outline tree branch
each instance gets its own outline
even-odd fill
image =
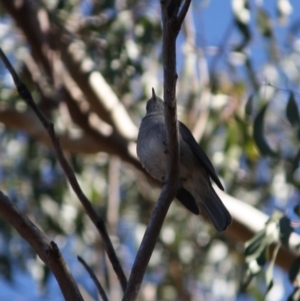
[[[51,140],[56,153],[58,159],[73,190],[82,204],[86,212],[98,230],[103,240],[105,249],[117,275],[124,291],[127,284],[127,280],[123,271],[120,263],[116,255],[112,244],[107,232],[104,221],[97,213],[92,206],[90,202],[81,189],[79,185],[76,177],[71,167],[65,157],[62,150],[58,139],[56,136],[54,128],[53,123],[48,121],[44,116],[35,103],[29,91],[25,85],[20,79],[12,66],[0,47],[0,56],[12,76],[16,86],[19,94],[33,110],[36,114],[40,120],[47,131]]]
[[[58,36],[57,42],[61,52],[63,61],[72,77],[87,99],[93,111],[102,119],[114,127],[112,128],[122,137],[133,141],[137,135],[137,128],[133,123],[127,112],[117,96],[105,80],[100,72],[95,71],[95,66],[91,59],[86,54],[87,52],[82,49],[84,47],[80,41],[76,40],[65,31],[62,37],[62,29],[54,25],[53,25]]]
[[[108,301],[107,295],[106,295],[105,291],[100,282],[97,278],[95,274],[89,265],[84,261],[82,257],[78,256],[77,257],[79,261],[80,261],[87,271],[95,284],[101,297],[103,301]]]
[[[136,300],[145,272],[162,226],[171,202],[175,197],[180,186],[179,177],[180,179],[179,160],[179,141],[177,115],[175,95],[177,75],[176,72],[176,40],[181,23],[179,26],[172,21],[176,20],[179,5],[177,8],[178,1],[171,7],[172,1],[161,1],[161,5],[163,24],[163,44],[162,49],[164,72],[164,90],[165,112],[166,135],[168,148],[170,151],[167,160],[167,172],[166,177],[167,181],[162,190],[151,217],[139,249],[134,263],[123,299],[123,301],[131,301]]]
[[[135,166],[138,170],[142,170],[140,164],[136,158],[125,152],[122,144],[114,137],[105,137],[97,133],[92,134],[84,129],[82,132],[74,137],[69,133],[56,134],[59,139],[61,147],[65,151],[75,154],[93,154],[99,152],[104,152],[117,155],[125,161]],[[37,141],[52,148],[51,141],[47,132],[33,112],[29,110],[22,112],[0,106],[0,122],[8,128],[25,132]]]
[[[120,100],[105,80],[100,72],[96,71],[94,64],[83,49],[84,45],[80,40],[74,38],[72,34],[61,28],[51,20],[48,16],[48,12],[42,7],[33,1],[25,0],[19,5],[13,1],[7,0],[0,0],[22,30],[31,46],[35,55],[42,64],[42,65],[54,83],[55,77],[61,77],[60,73],[54,74],[53,65],[53,61],[60,55],[62,56],[63,65],[60,63],[60,68],[64,69],[64,65],[72,77],[86,98],[94,112],[102,119],[112,125],[114,130],[119,134],[119,138],[122,139],[133,141],[137,135],[137,127],[135,126]],[[46,29],[42,27],[38,18],[42,14],[45,24],[50,24]],[[24,17],[24,15],[31,15],[30,19]],[[56,19],[52,15],[51,19]],[[63,88],[68,89],[67,85]],[[61,53],[58,55],[58,49]],[[59,78],[64,84],[63,80]]]
[[[181,10],[178,15],[177,20],[177,21],[180,25],[180,27],[183,22],[188,11],[191,1],[192,0],[185,0],[182,8],[181,9]]]
[[[0,213],[3,219],[5,220],[16,229],[21,236],[28,242],[40,258],[49,268],[53,273],[57,281],[64,296],[65,300],[74,301],[83,301],[82,297],[76,283],[68,269],[67,265],[56,244],[48,239],[24,214],[20,212],[18,208],[12,204],[8,197],[0,191]]]

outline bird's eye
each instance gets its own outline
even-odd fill
[[[151,103],[147,102],[146,109],[147,113],[148,112],[150,104]]]

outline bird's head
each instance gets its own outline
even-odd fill
[[[162,99],[156,96],[154,89],[152,87],[152,97],[148,100],[146,108],[147,112],[147,115],[153,113],[160,114],[164,114],[164,103]]]

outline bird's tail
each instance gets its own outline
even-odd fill
[[[202,194],[200,191],[198,195],[199,195],[201,200],[201,204],[215,227],[217,231],[224,231],[232,222],[232,218],[230,214],[225,206],[219,197],[216,193],[211,185],[210,193],[208,195]]]

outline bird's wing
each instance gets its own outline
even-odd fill
[[[204,166],[209,175],[217,185],[220,189],[224,191],[224,188],[217,175],[213,166],[211,162],[205,153],[195,139],[190,131],[183,123],[179,122],[179,129],[182,139],[184,139],[186,143],[190,146],[192,150],[196,155]]]
[[[200,211],[194,198],[187,190],[182,187],[181,187],[177,194],[176,198],[189,210],[196,215],[199,215]]]

